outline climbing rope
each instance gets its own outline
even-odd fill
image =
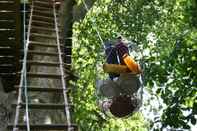
[[[18,91],[18,99],[17,103],[15,119],[14,122],[13,131],[17,131],[18,130],[17,126],[19,122],[19,119],[20,109],[22,101],[22,97],[23,93],[22,94],[22,89],[24,89],[25,101],[25,119],[27,127],[27,131],[30,131],[29,114],[28,103],[27,86],[27,67],[26,69],[27,65],[26,66],[27,59],[27,55],[29,44],[30,32],[32,19],[33,9],[33,1],[32,4],[29,23],[28,25],[27,40],[26,39],[26,4],[24,1],[23,14],[23,19],[24,27],[23,31],[24,39],[23,37],[24,47],[24,54],[21,73],[20,79],[20,83]]]

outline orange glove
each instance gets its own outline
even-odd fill
[[[123,56],[123,60],[131,72],[136,73],[134,74],[138,74],[142,73],[141,69],[139,65],[140,64],[137,64],[133,58],[134,57],[129,56],[128,54],[124,54]]]

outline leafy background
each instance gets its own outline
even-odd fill
[[[71,92],[71,99],[75,106],[73,119],[79,126],[82,131],[106,131],[110,130],[115,131],[138,131],[161,130],[167,129],[172,130],[193,130],[197,129],[196,121],[197,109],[197,37],[197,0],[109,0],[97,0],[94,6],[89,11],[85,18],[81,21],[74,24],[73,33],[74,31],[73,46],[73,66],[80,77]],[[101,36],[104,41],[115,38],[119,33],[129,40],[135,41],[139,48],[143,50],[143,62],[145,79],[144,104],[140,112],[129,118],[125,119],[105,118],[98,108],[96,103],[95,88],[95,82],[98,76],[97,68],[97,64],[103,60],[102,52],[102,43],[99,39],[96,30],[99,30]],[[79,3],[83,1],[78,1]]]

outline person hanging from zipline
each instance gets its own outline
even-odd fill
[[[103,65],[104,72],[109,73],[109,80],[104,80],[102,84],[99,85],[99,91],[102,96],[107,98],[109,99],[103,99],[105,100],[99,102],[99,105],[104,112],[108,111],[112,114],[117,117],[123,117],[133,113],[134,112],[138,109],[140,104],[140,100],[135,97],[136,94],[141,85],[139,79],[138,75],[142,72],[139,65],[135,62],[135,61],[129,54],[129,50],[125,42],[123,42],[122,37],[118,37],[114,47],[113,47],[112,43],[106,43],[105,46],[106,47],[105,51],[107,58],[107,64]],[[118,79],[113,79],[116,78]]]
[[[103,67],[105,72],[108,73],[115,73],[119,74],[122,73],[126,73],[130,72],[134,74],[140,74],[142,72],[140,67],[139,64],[136,63],[133,57],[130,56],[129,51],[129,50],[126,44],[123,40],[121,36],[120,35],[117,39],[117,42],[115,43],[115,47],[112,47],[112,44],[107,43],[104,45],[109,46],[110,46],[110,48],[106,48],[105,50],[107,58],[107,64],[104,64]]]
[[[116,48],[114,47],[112,42],[110,41],[109,41],[105,43],[105,53],[107,57],[106,60],[108,64],[117,64],[115,65],[119,64],[119,60],[117,56]],[[109,73],[109,78],[112,80],[117,77],[119,77],[119,74],[115,73]]]

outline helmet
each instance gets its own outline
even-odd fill
[[[120,95],[120,96],[113,98],[112,103],[109,109],[110,109],[110,112],[116,117],[123,117],[127,116],[131,114],[135,111],[136,107],[136,106],[133,100],[132,100],[130,96],[124,95]]]

